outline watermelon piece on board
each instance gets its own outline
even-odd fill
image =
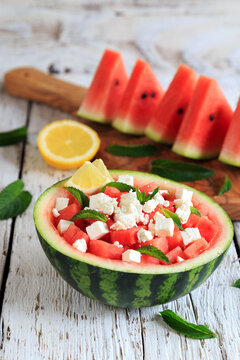
[[[232,110],[216,80],[204,76],[200,76],[193,95],[185,115],[182,122],[172,149],[174,152],[187,157],[195,159],[209,159],[217,156],[221,148],[223,140],[232,118]]]
[[[173,144],[182,121],[193,94],[197,80],[197,76],[194,70],[183,64],[181,64],[162,99],[155,113],[147,126],[145,133],[148,137],[155,141],[167,144]]]
[[[99,64],[93,79],[85,97],[79,109],[77,114],[81,117],[91,120],[103,123],[111,122],[113,118],[115,118],[117,109],[118,109],[121,99],[127,85],[128,80],[128,76],[120,53],[107,49],[106,49]]]
[[[228,130],[223,143],[220,154],[219,159],[219,160],[228,164],[236,166],[240,166],[240,99],[239,97],[238,103]]]
[[[150,119],[153,115],[164,94],[164,90],[152,70],[148,63],[140,59],[138,59],[135,65],[122,98],[120,106],[117,112],[116,118],[112,123],[114,127],[122,132],[138,135],[144,134],[145,129]]]

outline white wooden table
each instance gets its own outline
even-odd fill
[[[0,101],[0,131],[10,130],[27,123],[30,135],[26,144],[21,144],[0,149],[0,190],[12,181],[22,177],[26,187],[33,195],[32,204],[24,214],[15,220],[0,221],[0,273],[1,295],[0,358],[5,360],[52,359],[128,359],[171,359],[215,359],[240,360],[240,290],[230,285],[240,277],[239,266],[240,223],[235,223],[235,239],[224,261],[212,276],[198,289],[181,299],[163,306],[133,310],[112,308],[88,299],[69,287],[54,271],[40,247],[34,228],[32,214],[34,202],[44,189],[70,173],[55,170],[44,163],[37,150],[36,139],[39,130],[51,120],[64,119],[67,115],[43,106],[10,97],[1,90]],[[185,1],[109,1],[87,1],[69,0],[61,1],[1,0],[0,5],[0,76],[13,67],[30,65],[46,71],[51,62],[60,71],[59,77],[83,85],[88,85],[103,51],[107,47],[122,51],[129,73],[137,57],[148,60],[166,88],[180,61],[193,66],[198,72],[213,76],[219,81],[231,104],[235,107],[240,91],[240,3],[234,0],[201,2]],[[170,308],[192,322],[205,323],[217,334],[216,339],[201,341],[188,339],[175,333],[165,326],[158,315],[162,308]],[[64,68],[70,68],[70,72],[64,72]]]

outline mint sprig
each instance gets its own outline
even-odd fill
[[[159,313],[161,315],[163,319],[167,324],[169,326],[178,333],[182,334],[190,338],[195,339],[201,339],[216,338],[216,335],[209,329],[207,325],[197,325],[189,322],[184,319],[170,310],[165,310]]]
[[[234,283],[231,285],[234,287],[240,288],[240,279],[239,279]]]
[[[70,220],[71,221],[73,221],[79,219],[93,219],[98,220],[103,222],[107,222],[107,217],[103,214],[95,210],[89,209],[87,210],[83,210],[74,215]]]
[[[221,195],[225,193],[231,189],[232,187],[232,183],[229,178],[228,176],[225,176],[224,182],[220,190],[218,195]]]
[[[17,129],[11,130],[13,131],[4,132],[0,133],[0,146],[6,146],[11,145],[24,141],[27,137],[27,127],[25,126],[22,127]]]
[[[130,145],[122,145],[115,144],[108,146],[106,149],[107,152],[113,155],[121,156],[140,157],[150,156],[156,153],[158,150],[156,146],[150,144]]]
[[[136,196],[139,202],[143,205],[146,201],[150,200],[158,193],[159,189],[159,187],[158,187],[155,189],[154,190],[151,194],[146,195],[144,190],[142,193],[141,193],[138,187],[138,185],[135,189],[136,192]]]
[[[196,207],[190,206],[190,209],[191,213],[198,215],[200,217],[201,217],[201,213],[195,208]]]
[[[110,182],[106,184],[100,191],[100,192],[104,192],[107,186],[108,187],[112,187],[116,188],[122,192],[130,192],[128,191],[133,190],[134,192],[135,188],[132,186],[124,183],[118,182]]]
[[[158,259],[163,261],[169,264],[171,264],[170,260],[168,258],[162,251],[151,245],[147,245],[138,248],[135,250],[145,255],[151,256]]]
[[[184,231],[184,230],[182,226],[182,224],[177,214],[172,212],[169,210],[165,208],[161,208],[162,213],[168,218],[172,218],[172,219],[174,223],[180,230]]]
[[[32,198],[32,195],[27,191],[23,191],[24,184],[22,180],[20,179],[11,183],[0,192],[0,220],[3,220],[15,217],[22,214],[28,207],[31,202]]]
[[[82,209],[89,206],[89,198],[80,190],[73,187],[66,187],[66,188],[76,199],[80,204]]]

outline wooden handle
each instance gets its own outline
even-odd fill
[[[54,77],[36,69],[27,67],[14,69],[5,74],[4,81],[4,88],[9,94],[29,100],[31,100],[57,108],[65,112],[75,115],[86,93],[87,89],[55,78]]]

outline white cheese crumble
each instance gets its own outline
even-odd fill
[[[179,218],[182,223],[183,224],[187,223],[188,220],[191,213],[190,207],[186,204],[185,203],[183,204],[177,208],[176,212],[175,213],[177,214]]]
[[[145,242],[153,239],[153,235],[152,235],[151,231],[146,230],[142,228],[142,229],[139,230],[137,234],[138,242],[139,243],[143,243]]]
[[[61,219],[58,224],[57,228],[60,234],[64,233],[73,222],[71,221],[69,221]]]
[[[94,222],[86,228],[86,230],[90,239],[92,240],[96,240],[99,239],[108,233],[109,231],[107,224],[101,221],[98,221]]]
[[[141,261],[141,253],[135,250],[130,249],[126,251],[122,254],[122,259],[123,261],[132,262],[140,263]]]
[[[161,219],[166,217],[162,214],[163,213],[158,212],[157,211],[154,215],[154,220],[157,221],[157,219]]]
[[[149,215],[147,214],[146,213],[143,217],[143,221],[142,219],[143,225],[147,225],[149,221]]]
[[[151,199],[147,201],[146,201],[143,206],[142,208],[144,212],[149,213],[153,212],[157,206],[158,205],[158,201],[154,200],[155,199]]]
[[[123,248],[123,245],[121,244],[117,241],[116,241],[112,244],[118,247],[119,248]]]
[[[60,211],[67,207],[69,203],[69,198],[62,197],[58,197],[57,196],[56,201],[55,207],[57,211]]]
[[[124,213],[118,208],[114,216],[115,223],[110,227],[113,230],[123,230],[131,228],[135,226],[136,226],[136,224],[135,215],[131,213]]]
[[[83,239],[78,239],[73,243],[73,247],[74,247],[78,250],[85,253],[87,250],[87,245],[86,240],[82,238]]]
[[[114,198],[112,198],[107,195],[103,193],[100,193],[90,196],[89,205],[89,209],[92,209],[103,213],[107,215],[112,215],[117,207],[117,200]]]
[[[184,259],[182,257],[178,256],[177,257],[177,261],[178,263],[184,261]]]
[[[158,218],[155,224],[155,235],[160,236],[173,236],[174,230],[174,223],[172,219],[170,218]]]
[[[158,203],[159,204],[165,206],[163,207],[168,207],[170,204],[170,202],[164,199],[164,198],[158,191],[158,193],[154,195],[153,199],[157,201]]]
[[[52,211],[54,217],[56,217],[60,216],[60,214],[56,208],[53,208]]]
[[[118,178],[118,182],[124,183],[128,185],[133,186],[134,184],[134,180],[133,176],[127,175],[120,175]]]
[[[176,205],[178,207],[183,205],[184,204],[188,206],[192,206],[193,205],[192,202],[187,200],[188,201],[185,201],[181,199],[175,199],[174,201],[174,205]]]
[[[185,202],[191,202],[192,198],[193,192],[186,189],[181,188],[177,188],[175,193],[176,199],[182,199],[184,203]]]
[[[186,228],[185,231],[181,231],[181,235],[183,240],[184,245],[186,246],[192,242],[201,238],[201,236],[198,228]]]

